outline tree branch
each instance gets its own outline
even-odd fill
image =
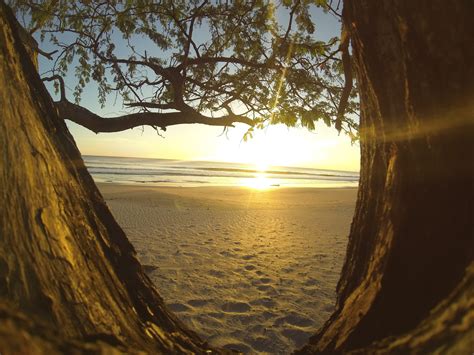
[[[175,112],[165,113],[146,112],[134,113],[112,118],[105,118],[95,114],[87,109],[65,100],[55,103],[59,116],[64,119],[68,119],[96,133],[103,132],[115,132],[122,131],[136,127],[148,125],[154,127],[159,127],[164,130],[169,126],[181,124],[202,124],[214,126],[233,126],[234,123],[243,123],[252,126],[254,125],[254,121],[245,116],[235,115],[228,115],[217,118],[213,118],[202,115],[196,112],[192,113]]]
[[[66,101],[65,88],[65,86],[63,78],[59,75],[55,74],[57,75],[53,75],[50,77],[43,77],[42,80],[45,81],[52,81],[57,80],[59,81],[60,95],[60,100],[62,101]]]
[[[245,116],[233,114],[230,110],[228,115],[222,116],[217,118],[205,116],[186,105],[186,112],[169,112],[165,113],[149,112],[142,112],[129,114],[113,118],[105,118],[95,114],[83,107],[72,103],[67,100],[65,93],[65,87],[63,78],[59,74],[41,79],[44,81],[49,81],[58,80],[60,89],[61,97],[60,101],[54,103],[58,111],[59,118],[68,119],[96,133],[103,132],[116,132],[140,126],[146,126],[159,127],[164,130],[169,126],[181,124],[202,124],[214,126],[218,126],[233,127],[233,123],[242,123],[252,126],[256,123],[251,119]],[[164,104],[141,102],[125,104],[130,107],[143,107],[165,109],[177,109],[175,103]]]
[[[345,83],[341,97],[339,103],[336,121],[335,122],[335,128],[340,132],[342,127],[342,123],[348,102],[349,98],[353,85],[352,70],[351,61],[349,53],[349,35],[346,29],[344,23],[342,26],[340,48],[342,55],[343,68],[344,70]]]
[[[296,10],[299,5],[299,1],[296,1],[290,12],[287,29],[283,39],[285,41],[287,40],[289,35],[291,31],[293,20],[294,15]]]
[[[177,109],[176,105],[173,103],[167,103],[163,104],[152,102],[148,102],[145,101],[141,102],[134,102],[124,103],[125,106],[129,107],[133,107],[152,108],[165,110],[168,109]]]
[[[188,58],[187,63],[188,66],[194,65],[198,65],[220,63],[225,63],[238,64],[246,66],[253,68],[260,68],[277,69],[284,70],[283,66],[279,65],[275,63],[255,62],[249,61],[243,58],[229,57],[220,56],[208,57],[202,56],[198,58]],[[180,64],[177,68],[179,68],[184,64]]]

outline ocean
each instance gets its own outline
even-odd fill
[[[358,187],[359,173],[353,172],[296,167],[270,167],[265,171],[261,171],[250,165],[234,163],[205,161],[189,161],[166,159],[96,156],[83,155],[83,159],[90,173],[96,182],[110,183],[133,184],[137,185],[141,184],[161,186],[181,186],[185,187],[206,186],[244,186],[261,189],[284,187]]]

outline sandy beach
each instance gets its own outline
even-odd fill
[[[139,258],[167,305],[189,326],[214,346],[236,349],[246,353],[286,354],[303,345],[332,312],[335,301],[335,290],[344,258],[350,224],[353,214],[357,190],[353,188],[322,189],[312,188],[271,189],[262,191],[246,188],[209,187],[185,188],[139,186],[111,184],[98,185],[113,213],[135,247]]]

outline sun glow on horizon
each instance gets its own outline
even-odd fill
[[[260,161],[256,161],[255,164],[255,169],[259,172],[263,173],[269,170],[270,166],[266,161],[262,160]]]
[[[293,128],[288,128],[282,125],[271,126],[266,129],[255,131],[253,138],[244,143],[242,139],[247,127],[238,125],[225,135],[220,135],[222,130],[203,126],[183,127],[173,126],[166,131],[166,139],[157,136],[154,130],[147,128],[142,131],[137,129],[111,134],[96,134],[72,123],[68,122],[74,134],[75,139],[82,153],[86,155],[96,155],[188,160],[211,161],[246,164],[254,167],[256,171],[263,172],[277,166],[309,167],[321,169],[330,169],[352,171],[359,171],[359,160],[360,154],[358,145],[351,145],[349,138],[342,135],[338,136],[334,130],[318,123],[315,132],[309,132],[303,129]]]

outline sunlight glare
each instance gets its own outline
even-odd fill
[[[258,172],[262,173],[268,170],[269,166],[268,162],[266,161],[261,160],[257,160],[255,163],[255,167]]]
[[[241,185],[247,187],[258,190],[266,190],[272,187],[274,187],[278,186],[273,179],[267,178],[265,174],[259,173],[257,174],[256,174],[254,178],[250,178],[244,179],[241,181]]]

